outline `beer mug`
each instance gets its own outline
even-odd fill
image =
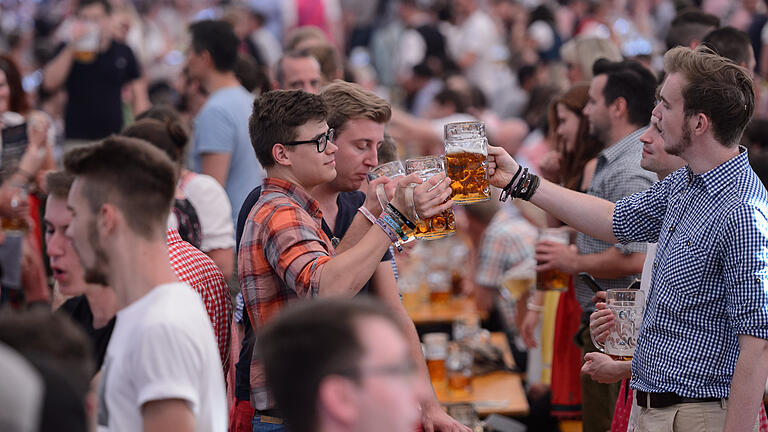
[[[424,355],[426,360],[428,372],[433,383],[444,383],[446,379],[446,374],[445,361],[447,356],[448,338],[448,333],[428,333],[423,335],[424,347]]]
[[[446,237],[455,233],[455,223],[454,214],[451,208],[439,214],[431,217],[425,220],[421,219],[416,222],[416,228],[414,232],[414,237],[422,239],[434,239]],[[405,161],[406,174],[418,173],[421,179],[425,181],[435,175],[445,171],[445,157],[440,155],[409,159]]]
[[[87,26],[88,30],[86,34],[74,44],[74,57],[78,62],[85,63],[90,63],[94,61],[98,52],[100,40],[99,25],[93,22],[86,22],[85,25]]]
[[[570,276],[569,274],[556,269],[541,271],[537,272],[536,279],[536,289],[542,291],[567,291],[569,286]],[[540,231],[538,241],[548,241],[568,245],[569,241],[568,232],[561,229],[553,228],[545,228]]]
[[[379,165],[368,172],[367,177],[369,182],[380,177],[387,177],[390,179],[394,179],[405,175],[405,170],[401,161],[398,160]],[[386,207],[388,200],[383,185],[378,185],[376,191],[378,199],[382,209]]]
[[[604,344],[592,339],[596,347],[616,360],[631,361],[636,347],[638,336],[642,321],[645,305],[645,296],[642,291],[635,289],[609,289],[606,293],[606,301],[607,307],[614,314],[614,325],[609,332]]]
[[[447,123],[444,128],[445,136],[445,145],[447,175],[451,180],[452,193],[451,199],[458,204],[469,204],[489,200],[490,194],[487,166],[488,145],[485,132],[484,123],[477,121]]]

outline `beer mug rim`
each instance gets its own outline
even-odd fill
[[[444,125],[444,136],[446,140],[449,140],[449,130],[455,128],[459,128],[463,126],[478,126],[479,135],[477,138],[486,138],[485,122],[478,120],[469,120],[471,121],[452,122]]]
[[[439,168],[443,170],[445,169],[445,155],[431,155],[427,156],[423,156],[414,158],[409,158],[404,162],[406,174],[410,174],[416,172],[420,172],[425,170],[425,168],[416,168],[411,165],[415,163],[432,162],[439,162],[440,166]]]
[[[405,167],[401,160],[395,160],[389,162],[378,165],[370,169],[367,175],[369,181],[379,177],[383,176],[383,174],[379,174],[378,172],[388,167],[399,167],[399,169],[396,168],[395,171],[397,171],[397,175],[387,177],[394,178],[405,175]]]

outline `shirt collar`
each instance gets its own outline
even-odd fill
[[[300,207],[306,211],[311,217],[318,219],[322,219],[322,213],[320,209],[319,202],[298,186],[285,180],[273,177],[268,177],[263,180],[262,187],[262,197],[268,193],[273,192],[282,193],[298,203]]]
[[[749,166],[747,150],[744,146],[739,146],[739,154],[709,171],[698,175],[693,173],[689,166],[685,166],[689,181],[692,185],[699,184],[707,192],[712,195],[716,194],[727,186],[732,185],[735,178]]]
[[[170,228],[168,230],[167,228],[167,233],[166,240],[168,245],[169,245],[183,241],[179,233],[176,229]]]
[[[627,135],[611,146],[604,149],[599,153],[598,158],[604,159],[606,163],[610,163],[616,160],[620,157],[625,154],[638,142],[639,138],[646,130],[647,126],[638,129]]]

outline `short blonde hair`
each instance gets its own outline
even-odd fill
[[[335,129],[337,133],[341,132],[346,122],[352,119],[368,119],[378,123],[387,123],[391,117],[391,107],[386,101],[373,93],[365,90],[357,84],[337,80],[322,89],[320,95],[328,108],[329,112],[327,123],[329,127]]]
[[[701,113],[705,114],[711,121],[715,138],[723,145],[729,147],[737,145],[754,112],[755,106],[755,95],[752,78],[746,69],[735,64],[728,59],[716,54],[706,46],[699,46],[695,50],[685,47],[679,47],[669,50],[664,57],[664,69],[668,74],[680,73],[686,81],[681,91],[684,103],[684,112],[686,117]]]

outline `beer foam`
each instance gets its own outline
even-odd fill
[[[487,151],[485,151],[478,149],[474,149],[458,148],[452,145],[450,150],[448,150],[448,146],[446,146],[446,155],[453,155],[465,153],[478,154],[478,155],[487,156]]]

